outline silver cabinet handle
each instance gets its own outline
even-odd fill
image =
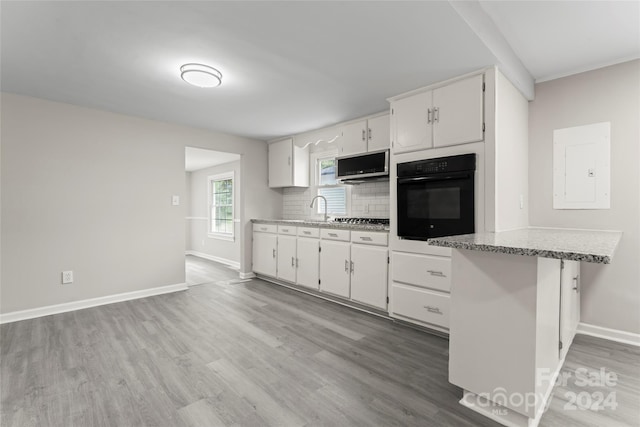
[[[273,258],[276,258],[276,249],[273,249],[272,252]]]
[[[354,274],[354,267],[355,265],[353,261],[351,261],[350,264],[351,274]]]
[[[362,236],[359,238],[363,241],[370,241],[368,242],[372,241],[372,238],[370,237]]]
[[[287,229],[282,229],[283,232],[289,232],[289,230]]]
[[[372,138],[372,133],[371,128],[368,128],[368,139],[371,140]]]
[[[578,275],[572,278],[575,283],[575,287],[574,285],[573,290],[577,292],[578,293],[580,292],[579,285],[579,277]]]
[[[295,267],[298,268],[299,266],[299,260],[297,257],[295,260]]]
[[[294,267],[295,267],[295,257],[291,257],[291,266]]]
[[[431,313],[438,314],[442,315],[443,314],[438,307],[426,306],[423,307],[428,310]]]
[[[435,123],[439,122],[439,107],[434,107],[433,112],[433,122]]]
[[[329,236],[334,237],[338,237],[338,234],[336,233],[329,233],[328,232]]]
[[[426,271],[431,274],[433,276],[442,277],[446,277],[446,275],[444,275],[442,271],[428,270]]]
[[[428,110],[427,119],[427,123],[430,124],[432,123],[432,109],[429,108]]]
[[[345,272],[349,273],[349,261],[347,260],[345,260]]]
[[[362,141],[365,141],[365,129],[362,129]]]
[[[308,235],[312,234],[311,233],[310,231],[303,231],[303,234]]]
[[[262,231],[266,231],[267,229],[267,227],[260,227],[261,232]]]

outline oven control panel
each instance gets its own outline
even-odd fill
[[[440,158],[429,159],[397,164],[397,177],[401,177],[422,176],[436,174],[455,172],[471,171],[475,170],[476,164],[476,153],[467,154]]]
[[[440,161],[438,162],[429,162],[422,164],[416,164],[416,172],[438,173],[447,171],[448,161]]]

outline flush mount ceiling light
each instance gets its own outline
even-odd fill
[[[219,86],[221,83],[222,75],[220,71],[212,67],[206,65],[195,63],[188,63],[180,67],[181,77],[185,82],[198,87],[207,88],[211,88]]]

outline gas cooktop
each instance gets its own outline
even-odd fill
[[[382,225],[389,225],[389,218],[368,218],[346,217],[340,217],[333,220],[335,222],[350,224],[361,224]]]

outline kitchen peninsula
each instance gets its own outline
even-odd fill
[[[616,231],[601,231],[541,228],[526,228],[506,232],[482,233],[436,238],[428,240],[429,245],[453,248],[451,298],[449,381],[465,390],[460,403],[505,425],[533,427],[537,425],[543,413],[579,321],[580,262],[609,264],[622,234]]]

